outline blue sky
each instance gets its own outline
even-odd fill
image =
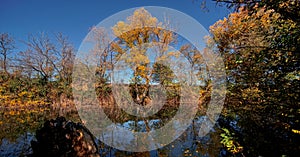
[[[204,12],[200,7],[200,0],[193,2],[193,0],[85,0],[10,0],[0,0],[0,33],[6,32],[13,36],[17,42],[17,48],[21,51],[23,47],[20,41],[26,40],[29,34],[33,34],[41,32],[53,33],[57,32],[61,32],[68,37],[71,43],[73,43],[76,49],[78,48],[81,42],[87,34],[90,27],[98,24],[102,20],[110,16],[111,15],[123,10],[135,7],[150,6],[162,6],[178,10],[193,17],[207,29],[218,20],[227,16],[230,12],[224,7],[218,7],[215,3],[208,0],[207,5],[209,12]]]

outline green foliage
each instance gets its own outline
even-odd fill
[[[220,143],[223,144],[224,148],[225,146],[227,150],[233,154],[237,154],[242,152],[243,148],[236,140],[234,136],[235,134],[230,132],[228,129],[224,128],[222,128],[223,132],[223,133],[220,134],[221,138],[221,139]]]
[[[163,85],[167,85],[172,83],[175,77],[174,73],[173,72],[170,68],[170,67],[164,65],[160,63],[155,63],[153,66],[153,76],[152,74],[153,81],[159,83]]]

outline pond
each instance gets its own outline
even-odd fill
[[[280,128],[279,124],[262,126],[256,124],[252,119],[246,118],[247,115],[240,116],[236,115],[221,115],[216,123],[207,135],[200,137],[198,134],[201,124],[207,122],[207,117],[204,115],[198,115],[193,119],[193,123],[174,141],[156,150],[140,153],[135,153],[119,150],[111,147],[103,143],[103,136],[96,137],[95,141],[97,145],[99,155],[107,157],[130,156],[149,156],[153,157],[160,156],[261,156],[297,156],[300,152],[300,138],[298,134],[288,130],[284,127]],[[58,116],[51,111],[39,115],[35,114],[30,114],[30,118],[21,124],[18,119],[22,118],[22,114],[6,117],[2,115],[0,131],[0,157],[30,156],[33,151],[31,147],[31,141],[36,141],[36,130],[43,127],[45,120],[54,119]],[[130,117],[123,121],[115,122],[116,125],[131,131],[140,132],[147,132],[147,128],[143,120],[135,120]],[[150,130],[155,130],[165,125],[169,119],[155,117],[146,119]],[[64,114],[66,119],[77,123],[81,121],[77,113]],[[130,135],[119,134],[114,137],[121,137],[125,140],[122,142],[129,146],[133,146],[129,141],[133,139]],[[180,121],[174,123],[174,128],[181,126]],[[164,134],[171,135],[172,131],[168,131]],[[292,124],[290,119],[287,119],[290,124]]]
[[[201,124],[207,120],[207,116],[199,116],[194,119],[193,122],[181,136],[177,139],[171,143],[159,149],[148,152],[138,153],[134,153],[123,151],[118,150],[108,146],[104,144],[99,140],[96,141],[99,149],[99,154],[102,156],[112,157],[117,156],[175,156],[224,156],[227,154],[226,150],[220,143],[220,127],[218,123],[213,127],[210,133],[203,137],[198,137],[198,132]],[[15,139],[9,139],[3,138],[0,147],[0,156],[7,157],[21,156],[25,156],[30,155],[32,151],[30,143],[32,140],[36,140],[34,132],[26,132],[21,134]],[[116,124],[130,130],[142,131],[146,132],[146,124],[142,121],[127,121],[127,122]],[[148,121],[149,126],[152,130],[161,127],[163,121],[159,119],[153,119]],[[130,136],[125,137],[130,139]],[[121,136],[125,135],[118,135]]]

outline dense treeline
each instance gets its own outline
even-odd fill
[[[218,50],[223,57],[227,72],[228,78],[228,92],[226,107],[224,114],[235,119],[240,119],[238,124],[242,131],[233,131],[240,135],[238,141],[244,148],[243,155],[257,156],[261,155],[266,156],[288,155],[293,156],[300,152],[299,141],[299,123],[300,105],[299,100],[300,88],[300,46],[300,23],[299,19],[300,13],[299,7],[300,1],[288,0],[271,1],[232,0],[228,1],[218,0],[219,4],[225,4],[230,8],[234,8],[235,12],[231,13],[228,17],[215,23],[210,29],[212,36],[211,40],[216,42]]]

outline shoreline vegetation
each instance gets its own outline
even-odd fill
[[[28,131],[33,131],[40,127],[43,122],[49,119],[61,116],[65,117],[76,122],[80,122],[81,121],[72,97],[68,97],[64,93],[54,96],[49,96],[54,92],[49,92],[47,96],[38,96],[36,88],[32,87],[27,87],[23,81],[18,77],[15,81],[20,81],[22,90],[17,87],[14,89],[7,84],[10,82],[3,82],[1,90],[0,88],[1,95],[0,99],[1,107],[0,113],[1,119],[0,125],[1,127],[1,137],[0,139],[12,137],[12,139],[16,138],[20,134],[26,133]],[[112,92],[111,85],[106,84],[105,90],[99,89],[96,88],[99,104],[107,115],[113,122],[122,123],[132,120],[137,121],[144,119],[128,114],[117,105]],[[168,93],[165,103],[159,111],[159,112],[154,115],[146,118],[149,119],[163,119],[167,120],[171,118],[175,115],[180,104],[180,86],[176,85],[170,85],[164,88]],[[199,109],[197,115],[205,115],[206,111],[206,106],[211,95],[209,94],[199,98]],[[45,90],[50,88],[44,87]],[[126,86],[130,88],[130,84]],[[56,98],[52,100],[48,98]],[[14,131],[10,130],[14,127]],[[15,92],[10,93],[12,90]],[[51,84],[55,84],[53,81]],[[50,84],[45,86],[51,86]],[[143,85],[139,86],[143,88]],[[29,86],[30,83],[26,84]],[[134,99],[132,95],[132,100]]]

